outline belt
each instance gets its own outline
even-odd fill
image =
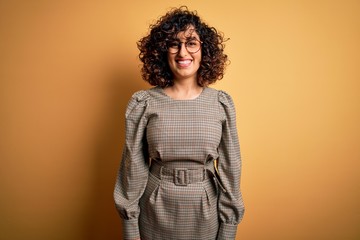
[[[194,183],[201,182],[207,179],[211,178],[216,182],[216,187],[220,187],[224,192],[226,192],[225,188],[224,188],[215,172],[214,161],[210,162],[203,167],[191,169],[192,168],[170,168],[166,167],[160,162],[156,160],[152,160],[151,163],[150,171],[153,175],[162,180],[172,182],[176,185],[181,186],[186,186],[189,184]]]

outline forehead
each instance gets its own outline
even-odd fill
[[[191,26],[187,27],[184,31],[181,31],[176,34],[176,38],[179,39],[185,39],[183,40],[187,39],[192,38],[200,39],[200,38],[195,29],[193,26]]]

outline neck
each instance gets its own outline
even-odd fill
[[[174,81],[174,85],[169,87],[166,87],[164,90],[167,95],[174,99],[194,99],[200,95],[203,90],[203,87],[199,86],[196,81],[184,81],[178,82],[180,81]]]
[[[174,81],[174,84],[171,88],[174,90],[178,91],[182,91],[189,92],[190,91],[202,89],[202,87],[198,85],[197,81],[195,80],[190,80],[186,81]]]

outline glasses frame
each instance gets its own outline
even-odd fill
[[[171,54],[177,54],[180,50],[183,44],[185,45],[185,49],[191,54],[194,54],[198,52],[202,47],[202,43],[204,43],[196,38],[191,38],[193,39],[190,39],[184,42],[179,41],[175,40],[172,42],[171,43],[176,42],[178,42],[177,49],[177,51],[176,52],[170,51],[171,47],[167,46],[167,51]],[[189,42],[194,41],[194,40],[200,43],[199,47],[200,48],[195,51],[189,51],[187,45]],[[171,42],[167,43],[169,44],[169,43]],[[174,48],[173,50],[175,50]]]

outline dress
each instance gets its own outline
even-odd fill
[[[239,187],[240,183],[241,162],[234,105],[230,96],[225,92],[206,87],[197,98],[190,100],[176,100],[171,98],[159,87],[155,87],[148,90],[143,90],[135,93],[129,101],[126,112],[126,139],[119,171],[114,192],[115,205],[123,221],[124,239],[137,239],[140,235],[142,240],[188,240],[235,239],[236,229],[244,214],[244,206]],[[198,179],[200,175],[198,169],[206,169],[203,179]],[[213,161],[217,158],[217,176],[214,172]]]

